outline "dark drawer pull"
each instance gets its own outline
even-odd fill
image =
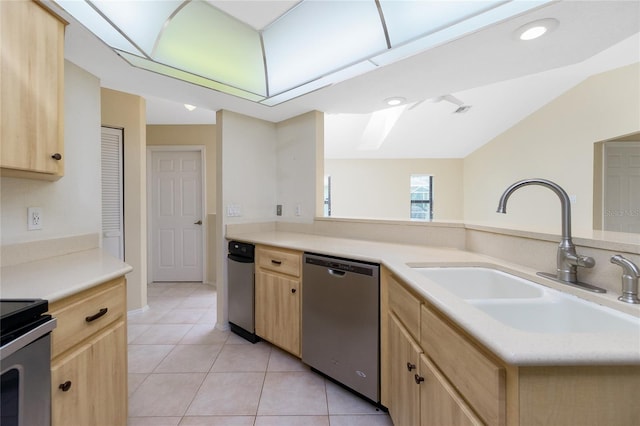
[[[291,288],[291,293],[294,293],[292,294],[296,293],[296,289],[294,287],[292,290]]]
[[[281,265],[282,263],[282,261],[275,260],[271,260],[271,263],[275,265]]]
[[[416,384],[419,384],[425,380],[425,379],[417,374],[416,373],[414,377]]]
[[[71,381],[67,381],[59,385],[59,389],[60,389],[64,392],[68,392],[71,387],[72,383]]]
[[[416,365],[409,362],[407,362],[407,368],[409,372],[416,368]]]
[[[55,160],[59,160],[58,161],[62,159],[62,155],[60,153],[56,153],[52,155],[51,154],[51,158]]]
[[[89,316],[88,315],[85,319],[86,322],[91,322],[98,319],[106,314],[108,310],[108,308],[103,308],[99,310],[99,312],[93,315]]]

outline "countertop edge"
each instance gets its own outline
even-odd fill
[[[0,268],[0,286],[3,298],[41,298],[53,302],[129,273],[133,270],[132,266],[113,257],[100,248],[95,248],[68,254]]]

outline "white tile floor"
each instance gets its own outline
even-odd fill
[[[265,342],[253,345],[232,333],[216,330],[216,293],[213,287],[199,283],[152,283],[148,289],[149,311],[129,316],[129,425],[251,426],[393,426],[389,416],[372,405],[312,371],[298,359]]]

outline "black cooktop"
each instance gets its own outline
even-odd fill
[[[44,323],[51,319],[50,315],[44,315],[48,310],[48,301],[43,299],[0,299],[0,347]]]

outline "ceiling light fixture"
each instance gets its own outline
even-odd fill
[[[558,20],[551,18],[546,18],[548,19],[537,20],[526,24],[518,28],[514,33],[516,39],[524,41],[528,41],[536,39],[556,29],[559,24]]]
[[[196,109],[196,106],[189,104],[184,104],[184,106],[188,111],[192,111]]]
[[[289,2],[294,6],[264,28],[257,30],[215,6],[211,0],[134,1],[78,0],[55,0],[55,5],[60,6],[132,66],[268,106],[274,106],[332,84],[337,83],[457,39],[542,6],[556,0],[487,0],[471,2],[414,1],[324,1],[304,0]]]
[[[385,103],[390,106],[397,106],[406,102],[406,98],[402,97],[391,97],[384,100]]]

